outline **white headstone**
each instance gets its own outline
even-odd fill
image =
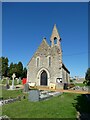
[[[17,84],[19,84],[19,79],[17,77]]]

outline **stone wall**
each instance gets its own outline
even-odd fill
[[[62,70],[60,70],[60,66],[63,66],[61,65],[60,65],[59,61],[58,48],[56,46],[52,48],[50,48],[47,44],[45,40],[41,43],[41,44],[37,51],[32,58],[28,65],[27,72],[28,70],[27,77],[28,81],[32,82],[36,82],[37,85],[40,85],[40,75],[37,74],[40,74],[41,70],[45,70],[47,72],[48,76],[48,86],[50,82],[55,83],[56,83],[56,79],[62,77]],[[49,66],[49,57],[51,57],[51,66]],[[39,64],[37,67],[37,58],[39,58]]]

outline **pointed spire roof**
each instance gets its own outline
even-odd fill
[[[56,38],[59,39],[60,39],[60,36],[57,29],[56,24],[54,24],[54,25],[51,37],[50,39],[51,41]]]

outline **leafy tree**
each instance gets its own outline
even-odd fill
[[[27,78],[27,71],[26,66],[23,70],[22,78]]]
[[[18,62],[17,67],[17,77],[21,77],[22,79],[23,70],[23,66],[22,62]]]
[[[12,61],[8,69],[8,77],[12,77],[11,76],[13,73],[12,69],[13,67],[13,63]]]
[[[17,64],[13,64],[13,62],[12,62],[9,67],[8,71],[8,75],[10,78],[13,74],[14,72],[17,76]]]
[[[7,57],[5,58],[6,57],[1,57],[0,60],[0,76],[3,76],[12,78],[12,74],[15,73],[17,78],[21,77],[21,78],[25,77],[26,79],[27,75],[27,69],[22,67],[24,66],[23,65],[21,61],[19,61],[17,65],[15,62],[15,65],[12,61],[8,67],[8,63],[9,61]]]
[[[2,76],[7,77],[8,67],[8,63],[9,61],[7,57],[1,57],[2,65]]]
[[[86,73],[85,78],[86,81],[84,83],[86,82],[87,85],[90,85],[90,68],[88,68]]]
[[[11,77],[13,73],[15,73],[17,78],[21,77],[22,79],[23,71],[23,66],[22,62],[18,62],[18,64],[15,64],[11,63],[9,67],[8,74],[9,77]]]

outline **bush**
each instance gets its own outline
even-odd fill
[[[72,83],[74,81],[70,79],[70,83]]]

